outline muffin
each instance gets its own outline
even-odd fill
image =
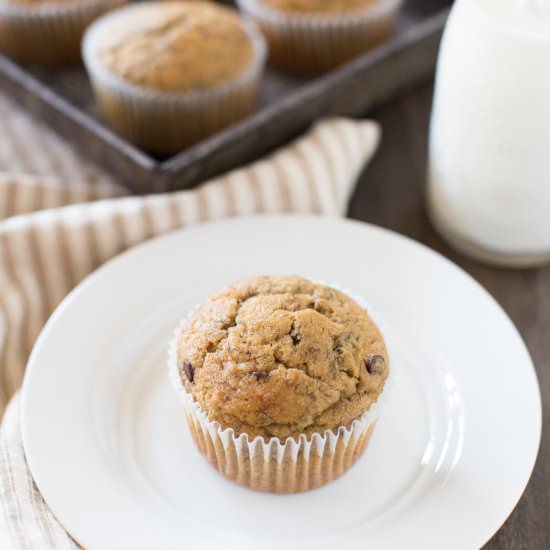
[[[316,73],[329,70],[368,50],[388,37],[392,32],[396,15],[403,0],[236,0],[243,12],[251,16],[260,26],[269,43],[270,62],[275,66],[290,71],[306,73]]]
[[[116,132],[147,151],[162,155],[172,154],[202,139],[245,116],[253,109],[256,92],[265,60],[266,48],[262,35],[251,21],[241,18],[234,10],[213,3],[188,1],[184,2],[147,2],[127,6],[96,21],[87,31],[83,43],[83,58],[104,116]]]
[[[0,0],[0,50],[19,61],[32,63],[51,64],[68,64],[80,61],[80,47],[82,36],[86,28],[94,19],[108,11],[124,4],[126,0]]]
[[[213,296],[182,324],[171,347],[170,364],[172,379],[180,396],[195,443],[211,464],[231,480],[257,490],[286,493],[303,491],[322,486],[344,473],[361,455],[375,426],[380,401],[389,373],[389,359],[383,337],[365,309],[343,292],[294,276],[252,278],[242,281]]]

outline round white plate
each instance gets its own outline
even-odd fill
[[[66,529],[88,549],[301,549],[468,549],[480,547],[503,523],[519,499],[531,473],[539,445],[541,425],[540,395],[533,366],[522,340],[503,310],[474,280],[450,262],[421,245],[380,228],[355,222],[299,216],[265,216],[211,223],[169,234],[119,256],[87,279],[57,309],[38,340],[29,363],[23,390],[22,417],[23,438],[29,465],[44,498]],[[294,273],[333,282],[364,296],[385,322],[392,363],[399,367],[397,380],[367,450],[358,463],[338,481],[316,491],[295,495],[260,494],[230,483],[210,467],[194,447],[168,379],[165,363],[167,343],[179,319],[210,293],[236,279],[252,275]]]

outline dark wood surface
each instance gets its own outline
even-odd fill
[[[543,402],[543,432],[541,446],[534,473],[520,502],[508,520],[485,548],[489,550],[550,550],[550,427],[548,414],[550,409],[550,267],[538,269],[512,270],[489,267],[468,259],[454,251],[441,240],[430,225],[424,207],[424,187],[428,129],[433,84],[430,83],[404,96],[371,115],[382,124],[383,138],[380,150],[363,175],[350,205],[350,217],[377,224],[413,238],[435,249],[461,266],[484,286],[505,309],[520,331],[532,355],[538,373]]]

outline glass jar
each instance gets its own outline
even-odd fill
[[[427,196],[429,213],[435,228],[455,247],[479,259],[508,266],[528,266],[550,261],[550,0],[456,0],[444,32],[438,63],[430,134]]]

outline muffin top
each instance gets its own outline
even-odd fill
[[[185,388],[208,414],[210,420],[218,421],[223,428],[233,428],[237,434],[246,433],[250,437],[297,437],[302,433],[309,435],[348,426],[375,402],[382,390],[389,371],[388,354],[381,334],[364,309],[342,292],[295,276],[267,276],[244,280],[211,297],[184,325],[177,341],[178,368]]]
[[[105,27],[104,40],[99,46],[99,56],[102,63],[109,71],[134,84],[159,91],[178,92],[215,87],[235,78],[246,69],[253,59],[253,46],[236,12],[228,8],[208,2],[187,1],[183,2],[160,2],[137,4],[124,9],[125,17],[112,18],[112,24]]]
[[[327,13],[331,14],[359,10],[363,9],[374,4],[380,0],[261,0],[266,4],[281,11],[303,13],[316,13],[320,14]]]

